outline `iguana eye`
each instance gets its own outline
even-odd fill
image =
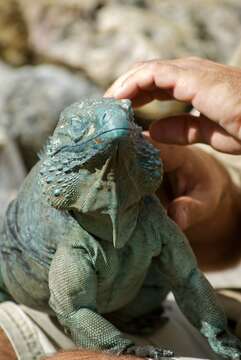
[[[94,134],[96,130],[94,125],[92,124],[91,124],[87,132],[86,131],[86,136],[89,136],[94,135]]]
[[[107,116],[107,113],[105,112],[102,117],[102,120],[105,120]]]
[[[85,126],[83,126],[84,124],[77,118],[73,118],[71,124],[71,126],[69,130],[69,134],[72,139],[74,142],[78,142],[83,136],[86,130]]]

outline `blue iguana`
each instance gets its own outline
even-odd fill
[[[155,194],[162,180],[162,166],[159,151],[146,141],[139,127],[135,123],[130,100],[101,99],[86,100],[73,104],[62,112],[59,122],[40,160],[27,177],[17,197],[10,205],[6,214],[0,239],[1,291],[2,301],[9,295],[18,302],[56,315],[59,321],[79,347],[112,351],[118,354],[129,354],[156,359],[172,355],[172,351],[155,348],[151,346],[137,346],[112,324],[107,319],[109,313],[120,313],[122,318],[136,319],[157,311],[168,292],[172,291],[180,308],[188,319],[207,339],[212,349],[221,356],[231,359],[241,359],[240,341],[228,332],[224,312],[218,305],[212,288],[198,268],[195,258],[184,235],[167,215]]]

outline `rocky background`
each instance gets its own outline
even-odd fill
[[[85,96],[97,96],[135,61],[154,58],[172,58],[190,55],[196,55],[228,63],[232,59],[239,59],[240,49],[236,50],[241,38],[241,0],[88,0],[0,0],[0,172],[0,218],[3,213],[9,200],[14,196],[24,177],[37,160],[37,155],[54,128],[61,110],[69,104]],[[149,120],[185,110],[185,104],[174,102],[155,103],[138,111],[137,117],[145,126]]]

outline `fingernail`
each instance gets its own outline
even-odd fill
[[[121,98],[121,96],[123,92],[123,87],[118,87],[118,88],[114,90],[113,95],[115,98]]]
[[[173,221],[180,227],[182,231],[185,231],[188,227],[189,226],[188,222],[188,218],[187,213],[184,209],[185,208],[177,206],[179,207],[174,206],[171,204],[168,209],[168,214]]]
[[[183,209],[180,209],[179,214],[179,219],[178,224],[179,222],[178,226],[179,225],[183,231],[187,229],[189,227],[188,220],[187,212]]]
[[[149,131],[145,131],[147,130],[143,131],[142,130],[142,134],[145,138],[149,139],[150,137]]]
[[[124,81],[122,81],[119,85],[118,83],[118,87],[115,88],[113,92],[114,96],[115,97],[119,98],[123,98],[123,94],[125,93],[127,86],[126,82]]]

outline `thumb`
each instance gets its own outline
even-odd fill
[[[206,210],[205,206],[203,202],[190,196],[182,196],[173,200],[168,206],[168,214],[174,222],[176,222],[183,231],[200,222],[206,217]]]
[[[231,135],[223,128],[218,124],[214,122],[202,115],[198,117],[190,114],[183,114],[162,119],[153,124],[150,129],[150,135],[153,140],[164,143],[169,144],[189,145],[195,143],[205,143],[210,145],[215,149],[226,153],[241,154],[241,141],[235,138]]]

